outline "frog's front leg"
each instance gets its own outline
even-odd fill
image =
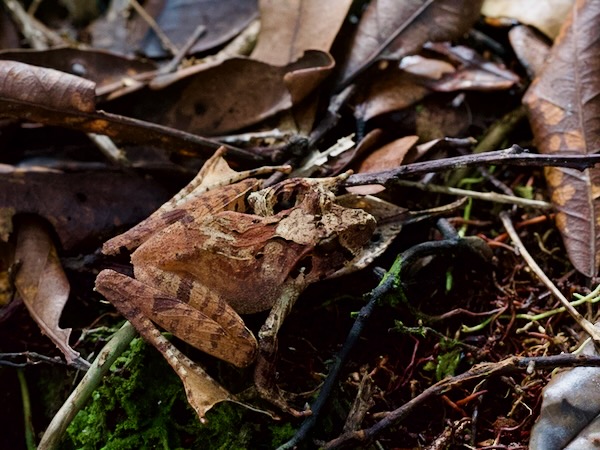
[[[254,376],[256,387],[261,397],[265,399],[281,409],[297,417],[310,415],[310,410],[304,411],[299,411],[290,407],[288,401],[292,395],[281,390],[276,383],[276,367],[278,340],[277,335],[285,319],[291,311],[301,291],[294,285],[287,285],[282,294],[273,306],[264,324],[259,331],[259,342],[258,353]]]

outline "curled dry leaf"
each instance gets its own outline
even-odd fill
[[[37,218],[23,217],[19,222],[17,229],[17,241],[15,251],[15,259],[20,266],[15,278],[15,286],[19,295],[23,300],[30,314],[42,330],[64,354],[68,363],[81,367],[88,367],[87,362],[79,357],[79,353],[73,350],[68,343],[71,329],[63,329],[59,327],[59,320],[69,295],[70,287],[59,260],[53,243],[47,231]]]
[[[10,99],[14,102],[33,105],[72,112],[77,111],[90,113],[95,111],[95,83],[88,80],[51,69],[42,69],[15,61],[0,61],[0,99]]]
[[[131,143],[142,143],[176,151],[189,151],[193,153],[210,153],[221,145],[205,138],[185,132],[117,115],[95,110],[95,83],[85,79],[51,69],[38,67],[13,61],[0,61],[0,117],[28,120],[49,125],[61,126],[104,135]],[[254,156],[232,147],[232,152],[250,158]]]
[[[573,155],[584,155],[597,152],[600,147],[600,62],[597,56],[600,52],[600,29],[597,25],[600,20],[600,2],[578,0],[553,48],[548,61],[542,72],[527,91],[524,102],[528,109],[532,128],[537,146],[542,153]],[[600,169],[594,168],[581,172],[573,169],[548,168],[545,172],[553,204],[557,210],[556,223],[562,235],[570,259],[577,270],[590,277],[597,274],[600,261],[600,229],[598,222],[600,215]]]
[[[435,41],[450,40],[465,33],[479,17],[482,0],[467,1],[463,0],[407,0],[403,1],[391,0],[372,0],[363,15],[351,44],[351,51],[340,72],[338,86],[342,87],[347,85],[359,74],[379,59],[399,59],[404,56],[417,53],[426,41]]]
[[[284,65],[299,59],[306,50],[319,50],[328,52],[348,12],[351,2],[350,0],[338,0],[334,2],[325,2],[321,0],[296,0],[283,2],[278,0],[260,0],[261,28],[257,45],[252,54],[252,58],[272,65]]]

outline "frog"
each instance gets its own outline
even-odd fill
[[[188,399],[202,420],[212,402],[192,397],[191,389],[206,389],[219,399],[236,401],[234,397],[162,336],[156,325],[173,334],[192,346],[238,367],[246,367],[255,362],[254,381],[260,395],[284,411],[297,416],[310,414],[290,407],[287,394],[277,387],[275,372],[278,332],[300,294],[310,285],[326,278],[351,262],[370,239],[376,227],[376,218],[363,210],[338,205],[335,194],[349,174],[323,178],[289,178],[267,187],[257,175],[288,168],[263,168],[242,172],[231,170],[224,158],[224,150],[219,150],[207,162],[194,180],[148,218],[125,233],[105,242],[103,252],[109,255],[131,250],[133,277],[108,269],[102,270],[96,278],[96,289],[108,300],[164,355],[183,381],[193,375],[196,385],[186,384]],[[270,311],[256,338],[239,315]]]

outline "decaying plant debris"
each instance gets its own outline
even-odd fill
[[[600,7],[591,0],[548,2],[512,2],[446,0],[296,1],[249,0],[180,2],[164,0],[88,2],[4,0],[0,9],[0,355],[3,402],[1,448],[343,448],[528,448],[584,448],[593,439],[597,404],[579,386],[597,376],[597,279],[600,261],[598,197],[598,42]],[[135,336],[134,326],[159,352]]]

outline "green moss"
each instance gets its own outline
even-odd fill
[[[207,424],[201,424],[195,413],[188,404],[180,381],[171,368],[155,350],[146,346],[140,338],[133,340],[129,350],[122,355],[111,369],[112,373],[94,393],[89,405],[79,413],[68,429],[68,438],[64,448],[120,450],[135,449],[192,449],[201,448],[220,449],[272,448],[288,440],[294,433],[293,426],[288,423],[275,423],[268,417],[227,402],[216,405],[206,416]]]

